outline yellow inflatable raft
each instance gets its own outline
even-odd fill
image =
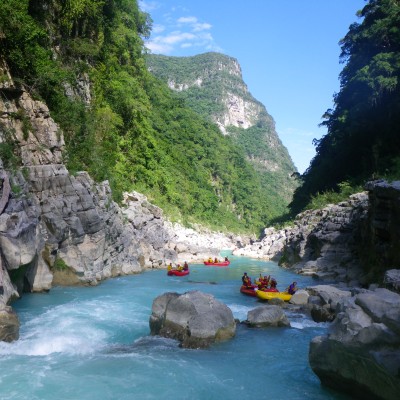
[[[291,299],[292,295],[286,292],[268,292],[260,290],[256,290],[256,293],[257,297],[263,300],[269,300],[275,298],[279,298],[283,300],[284,301],[288,301]]]

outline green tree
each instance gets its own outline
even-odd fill
[[[370,0],[358,14],[364,21],[351,25],[347,34],[340,42],[342,51],[341,60],[345,65],[340,75],[340,92],[334,96],[334,109],[327,111],[324,116],[325,120],[322,125],[327,127],[328,132],[321,140],[315,140],[316,154],[307,170],[302,177],[303,184],[296,192],[291,206],[292,212],[298,212],[319,192],[331,190],[339,191],[338,183],[347,181],[353,184],[359,184],[368,179],[390,173],[396,164],[395,160],[400,150],[400,137],[397,132],[400,125],[400,0]]]

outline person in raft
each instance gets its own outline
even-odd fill
[[[172,262],[167,266],[167,270],[169,271],[173,269]]]
[[[215,257],[214,262],[214,263],[218,263],[219,261],[217,257]]]
[[[228,257],[225,257],[225,262],[229,261]]]
[[[252,278],[248,277],[247,272],[244,272],[243,276],[242,277],[242,282],[243,286],[250,287],[251,287],[251,279]]]
[[[185,261],[183,266],[183,270],[186,271],[189,269],[189,265],[188,265],[187,261]]]
[[[277,282],[275,278],[271,278],[270,281],[270,288],[271,288],[275,289],[277,285]]]
[[[294,282],[288,287],[287,292],[292,295],[296,292],[298,288],[297,287],[297,282]]]
[[[212,258],[210,257],[209,256],[208,262],[211,263],[213,262]]]

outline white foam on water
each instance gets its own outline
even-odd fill
[[[250,310],[254,308],[254,307],[247,306],[238,304],[229,304],[228,306],[231,310],[233,314],[234,318],[238,319],[241,321],[242,321],[247,319],[247,314]]]
[[[10,354],[36,356],[45,356],[55,353],[78,354],[91,354],[107,344],[107,339],[110,334],[100,322],[109,319],[109,316],[105,315],[103,307],[98,304],[76,303],[69,303],[49,309],[42,314],[26,322],[21,327],[20,340],[10,343],[0,343],[0,355]],[[114,310],[115,319],[114,323],[118,323],[122,316]],[[109,307],[113,308],[112,305],[107,305],[107,314],[111,313]]]
[[[303,320],[298,320],[292,321],[291,319],[290,323],[292,328],[300,329],[311,328],[325,328],[329,326],[329,323],[319,323],[314,321],[310,319],[301,319]]]

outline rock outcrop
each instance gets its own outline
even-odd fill
[[[161,209],[150,203],[144,195],[136,192],[125,193],[123,213],[132,226],[135,239],[139,244],[146,268],[162,268],[171,262],[183,264],[184,261],[191,262],[202,262],[210,257],[218,257],[221,249],[232,249],[243,244],[246,238],[214,232],[197,227],[197,229],[187,228],[177,223],[172,223],[163,217],[163,213]]]
[[[310,275],[322,281],[329,282],[339,282],[350,286],[364,283],[366,273],[361,268],[358,250],[359,239],[361,235],[361,229],[367,217],[368,203],[367,193],[362,193],[350,196],[349,200],[335,205],[330,205],[320,210],[307,210],[296,217],[294,226],[278,230],[271,228],[265,229],[263,237],[258,241],[241,249],[236,249],[233,254],[273,260],[285,267],[293,269],[297,272],[306,275]]]
[[[19,338],[19,329],[20,325],[18,316],[12,309],[10,306],[0,307],[0,341],[11,342]]]
[[[400,395],[400,295],[383,288],[379,288],[373,291],[363,290],[354,296],[345,298],[337,304],[337,316],[330,328],[327,335],[314,338],[311,343],[309,353],[309,359],[311,367],[323,384],[349,394],[355,398],[396,400]]]
[[[226,305],[218,301],[211,295],[196,291],[193,291],[182,294],[174,293],[166,293],[158,297],[153,301],[152,312],[149,322],[150,326],[151,334],[175,339],[181,342],[182,347],[189,348],[205,348],[216,342],[227,340],[231,338],[235,335],[236,325],[232,312]]]
[[[139,245],[131,240],[133,227],[125,222],[120,209],[111,199],[111,192],[107,181],[96,185],[87,174],[82,172],[73,177],[63,164],[62,157],[64,143],[62,133],[49,115],[49,111],[43,103],[33,100],[23,89],[18,95],[10,96],[7,90],[3,88],[3,97],[0,101],[0,127],[2,136],[12,133],[14,139],[18,144],[16,151],[20,156],[24,171],[12,173],[9,178],[13,189],[0,217],[0,241],[3,263],[9,271],[16,271],[14,282],[20,294],[23,290],[37,291],[48,290],[53,283],[75,283],[94,284],[103,279],[113,276],[141,271]],[[24,115],[20,119],[16,115]],[[8,173],[2,169],[3,175]]]
[[[382,181],[373,181],[366,184],[369,196],[369,203],[368,222],[363,233],[360,255],[361,259],[364,264],[370,264],[369,272],[372,278],[381,278],[388,269],[400,269],[400,200],[400,181],[395,181],[390,183]]]
[[[365,184],[368,191],[350,196],[348,200],[335,205],[331,205],[319,210],[309,210],[297,215],[293,225],[283,229],[265,228],[262,238],[242,248],[235,249],[232,254],[276,261],[283,267],[290,268],[300,274],[309,275],[325,283],[335,283],[348,286],[364,286],[376,282],[382,283],[385,271],[400,266],[400,258],[398,250],[400,246],[400,206],[398,201],[400,194],[400,182],[393,182],[376,181]]]

